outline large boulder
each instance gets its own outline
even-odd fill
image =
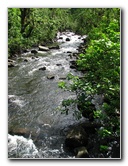
[[[44,46],[39,46],[39,51],[49,51],[49,48]]]
[[[83,146],[86,146],[88,141],[87,133],[85,131],[81,126],[75,126],[75,127],[71,129],[68,133],[66,137],[65,144],[65,146],[71,148],[72,149]]]

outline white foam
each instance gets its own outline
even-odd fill
[[[21,100],[18,96],[14,95],[8,95],[8,97],[12,103],[14,103],[20,107],[23,107],[25,104],[24,100]]]
[[[18,135],[11,136],[13,135],[8,134],[8,158],[34,158],[38,156],[38,151],[32,139],[27,139],[22,136],[16,136]]]

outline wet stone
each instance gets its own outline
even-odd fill
[[[39,52],[36,50],[30,50],[32,51],[30,52],[35,54]]]
[[[75,148],[74,151],[76,154],[75,158],[89,158],[89,154],[86,147],[82,146],[82,147]]]
[[[66,41],[70,41],[70,38],[66,38]]]
[[[47,75],[47,79],[54,79],[56,77],[53,75]]]
[[[8,67],[15,67],[15,64],[12,62],[8,62]]]
[[[28,62],[29,60],[28,59],[24,59],[24,62]]]
[[[38,69],[41,70],[43,71],[46,70],[46,67],[42,67]]]
[[[56,64],[56,66],[62,66],[62,64]]]

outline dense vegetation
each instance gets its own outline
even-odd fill
[[[90,122],[97,119],[101,124],[101,128],[97,130],[101,139],[107,139],[108,143],[100,146],[101,150],[106,150],[110,144],[109,140],[119,140],[120,136],[120,10],[118,9],[79,9],[75,12],[73,9],[73,15],[76,15],[77,19],[77,24],[79,25],[77,31],[83,34],[88,34],[85,52],[80,54],[77,61],[77,65],[78,69],[83,71],[85,77],[81,78],[74,76],[70,73],[67,78],[71,80],[67,85],[65,82],[60,82],[59,85],[62,88],[72,91],[76,93],[77,97],[76,99],[68,99],[63,101],[62,104],[65,108],[63,111],[67,114],[70,109],[70,106],[74,104],[77,105],[76,110],[74,110],[74,114],[79,118],[82,116],[89,118]],[[96,94],[102,96],[103,102],[99,104],[99,108],[95,109],[94,105],[92,104],[92,100]]]
[[[51,41],[55,38],[57,32],[69,29],[80,34],[84,34],[88,35],[85,45],[85,49],[83,53],[79,54],[77,62],[77,68],[84,73],[84,77],[80,78],[71,74],[68,75],[68,79],[71,79],[70,83],[66,84],[66,82],[60,82],[59,87],[75,92],[77,96],[76,100],[72,99],[65,100],[61,103],[65,107],[64,112],[68,113],[70,107],[69,106],[73,104],[77,104],[77,108],[74,112],[78,119],[82,116],[86,117],[90,119],[90,121],[98,119],[102,126],[100,130],[97,130],[102,138],[108,137],[115,138],[120,138],[120,9],[114,8],[110,9],[104,8],[86,8],[88,9],[80,8],[76,9],[76,8],[63,9],[57,8],[45,8],[41,9],[31,8],[9,8],[8,11],[8,41],[9,55],[11,56],[15,53],[17,53],[24,49],[36,44],[43,43]],[[97,110],[93,107],[95,106],[91,102],[95,94],[103,96],[103,102]],[[107,148],[107,145],[101,145],[101,149]]]
[[[55,37],[58,31],[62,31],[66,29],[71,27],[70,23],[71,23],[69,15],[69,9],[49,8],[9,8],[8,11],[8,41],[9,55],[13,55],[14,53],[18,53],[22,50],[26,48],[28,48],[34,45],[38,45],[40,43],[45,43],[49,41],[52,42],[52,41]]]

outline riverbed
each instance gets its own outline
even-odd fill
[[[73,111],[70,111],[68,115],[62,114],[60,110],[62,100],[69,98],[75,98],[75,94],[58,88],[58,82],[65,80],[68,73],[75,75],[81,76],[83,74],[70,67],[70,60],[75,60],[75,57],[71,57],[71,53],[72,54],[78,53],[78,48],[83,42],[84,36],[77,35],[72,32],[57,33],[57,42],[59,46],[59,49],[51,49],[46,52],[41,52],[37,54],[32,54],[31,51],[26,53],[21,54],[16,60],[16,66],[8,69],[8,98],[9,102],[8,107],[8,119],[9,141],[8,145],[9,147],[9,158],[74,158],[74,154],[68,152],[64,150],[64,146],[65,134],[69,127],[73,125],[79,123],[73,115]],[[31,48],[36,50],[38,48]]]

